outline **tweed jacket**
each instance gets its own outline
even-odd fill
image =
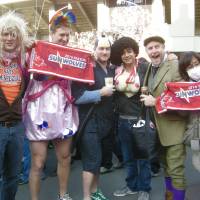
[[[161,144],[164,146],[169,146],[173,145],[180,144],[183,142],[183,138],[185,131],[187,123],[187,117],[182,115],[176,111],[170,111],[162,114],[158,114],[155,109],[154,107],[153,109],[153,113]],[[168,82],[176,82],[181,80],[180,73],[179,75],[178,68],[178,63],[175,59],[171,61],[165,61],[160,65],[158,70],[154,78],[152,78],[151,67],[152,67],[151,63],[149,66],[146,75],[145,74],[144,85],[148,86],[150,92],[155,98],[162,94],[165,88],[165,83]]]

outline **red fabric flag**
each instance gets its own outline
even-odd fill
[[[168,82],[170,83],[166,83],[166,90],[157,98],[156,103],[156,109],[158,113],[162,113],[167,111],[168,110],[200,110],[200,82]]]
[[[35,47],[32,52],[30,65],[29,72],[34,72],[48,75],[52,75],[72,80],[80,81],[83,82],[94,83],[93,65],[93,61],[91,57],[91,52],[84,50],[67,47],[47,42],[42,41],[38,41]]]

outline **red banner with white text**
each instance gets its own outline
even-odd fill
[[[200,82],[168,82],[170,83],[166,83],[166,90],[157,98],[156,105],[156,109],[158,113],[163,113],[167,111],[168,110],[200,110]]]
[[[84,50],[67,47],[47,42],[41,41],[37,41],[35,48],[32,51],[31,60],[30,65],[29,72],[33,72],[42,74],[51,75],[77,81],[92,83],[94,83],[93,66],[93,61],[91,56],[91,52]]]

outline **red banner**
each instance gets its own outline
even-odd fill
[[[167,111],[168,110],[200,110],[200,82],[170,82],[165,84],[167,89],[162,93],[162,95],[157,98],[156,105],[156,109],[158,113],[162,113]]]
[[[65,47],[55,44],[47,42],[39,41],[38,41],[35,48],[34,48],[32,52],[30,66],[29,71],[43,74],[52,75],[68,79],[73,80],[84,82],[94,83],[93,66],[93,61],[91,57],[91,52],[84,50],[67,47]]]

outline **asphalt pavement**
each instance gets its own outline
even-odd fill
[[[100,176],[100,187],[105,195],[110,200],[137,200],[137,195],[130,195],[123,197],[115,197],[112,195],[113,191],[122,187],[125,185],[125,171],[122,167],[122,169],[117,169],[110,173],[104,174]],[[186,171],[187,185],[186,200],[200,200],[200,172],[196,171],[193,167],[191,161],[191,153],[189,149],[188,151],[186,163]],[[74,200],[82,200],[82,194],[81,165],[81,161],[75,161],[71,167],[71,172],[69,184],[69,192],[73,199]],[[41,184],[40,200],[57,200],[58,186],[57,177],[49,177],[42,181]],[[163,176],[161,172],[160,176],[152,178],[152,183],[151,200],[164,200],[164,185]],[[17,195],[16,200],[30,200],[28,184],[20,186],[19,187]],[[47,161],[47,173],[51,174],[55,168],[56,164],[55,153],[54,155],[53,150],[50,150]]]

